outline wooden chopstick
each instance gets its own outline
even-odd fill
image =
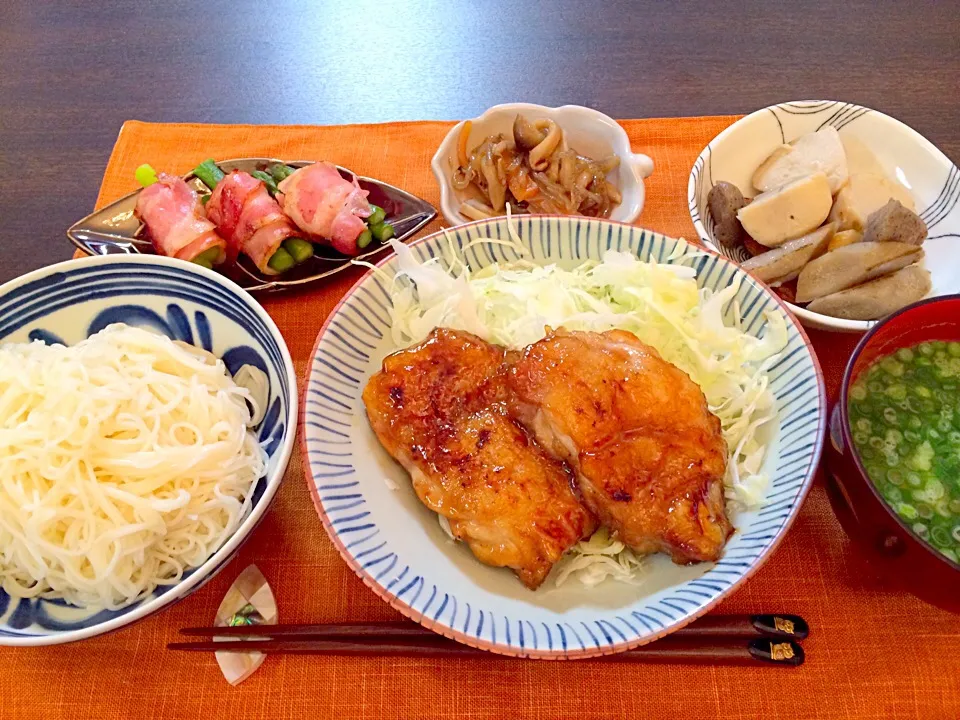
[[[271,654],[365,656],[369,657],[402,656],[440,658],[491,658],[491,653],[436,636],[367,642],[354,640],[296,639],[218,641],[206,641],[168,644],[169,649],[189,651],[216,652],[259,652]],[[613,662],[666,662],[720,665],[739,664],[768,664],[784,666],[799,666],[805,659],[803,648],[794,641],[764,638],[738,638],[730,637],[702,641],[678,640],[669,638],[631,650],[599,657],[594,660]]]
[[[236,637],[322,639],[395,639],[439,636],[431,630],[413,622],[401,621],[382,623],[310,624],[288,625],[246,625],[231,627],[198,627],[180,629],[181,634],[192,636],[213,636]],[[760,637],[802,640],[808,636],[809,630],[807,623],[799,616],[791,615],[708,615],[671,634],[671,638]]]
[[[450,640],[422,626],[408,622],[378,623],[314,624],[184,628],[180,632],[186,635],[230,638],[222,640],[170,643],[168,649],[210,652],[258,652],[274,654],[342,655],[355,656],[404,656],[452,658],[489,657],[489,653]],[[795,641],[808,637],[809,628],[801,617],[790,615],[714,615],[703,618],[655,643],[624,652],[596,658],[600,660],[631,662],[673,662],[718,664],[769,663],[788,666],[798,666],[804,662],[804,651]]]

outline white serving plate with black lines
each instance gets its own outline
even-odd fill
[[[770,385],[777,402],[777,422],[769,430],[766,466],[772,484],[764,507],[734,516],[736,530],[719,562],[678,567],[665,556],[653,557],[649,574],[639,587],[608,580],[593,589],[571,581],[557,588],[551,577],[536,591],[527,590],[509,570],[481,565],[463,544],[451,541],[438,524],[437,517],[418,501],[407,473],[382,449],[367,420],[360,393],[385,356],[398,349],[390,336],[390,289],[383,273],[392,276],[398,267],[395,254],[378,264],[382,273],[367,273],[346,295],[321,329],[310,362],[301,408],[305,477],[324,527],[346,562],[376,594],[408,617],[437,632],[472,646],[514,656],[559,659],[611,654],[657,640],[707,612],[762,566],[788,530],[811,484],[819,460],[826,421],[826,400],[821,371],[805,333],[778,298],[725,257],[700,251],[677,259],[678,245],[699,251],[688,243],[622,223],[584,218],[520,215],[512,218],[526,251],[524,260],[572,268],[588,260],[599,260],[607,249],[630,252],[645,260],[691,265],[697,272],[697,284],[718,290],[740,280],[739,293],[725,310],[727,322],[733,322],[734,306],[741,308],[744,330],[761,338],[770,312],[786,318],[788,345],[770,370]],[[482,239],[508,239],[507,220],[499,217],[448,229],[449,239],[460,248],[471,245],[463,255],[472,270],[520,259],[513,248]],[[443,234],[434,234],[409,245],[419,261],[442,256],[449,246]]]
[[[928,226],[929,235],[923,245],[926,256],[922,263],[931,274],[932,288],[929,297],[960,293],[960,171],[943,152],[910,127],[881,112],[850,103],[831,101],[800,101],[777,104],[751,113],[724,130],[705,147],[692,168],[688,183],[688,201],[691,217],[702,241],[710,248],[739,263],[750,257],[744,247],[725,247],[714,240],[712,219],[707,209],[707,195],[717,181],[732,182],[748,196],[752,195],[751,175],[776,147],[826,126],[835,126],[842,139],[853,138],[872,152],[886,175],[907,187],[915,199],[917,210]],[[866,332],[876,321],[844,320],[808,311],[801,307],[787,304],[805,326],[820,329],[845,332]]]

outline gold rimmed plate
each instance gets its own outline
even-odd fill
[[[67,231],[67,236],[76,247],[90,255],[127,254],[138,253],[155,254],[154,247],[146,235],[144,225],[133,215],[139,189],[75,223]],[[348,267],[352,259],[327,246],[315,244],[315,256],[280,276],[268,276],[258,271],[248,258],[241,256],[237,262],[216,268],[248,291],[274,291],[298,287],[323,279]],[[342,176],[349,180],[356,178],[361,188],[368,191],[370,202],[383,208],[398,240],[407,242],[436,217],[437,211],[427,202],[392,185],[370,178],[358,176],[346,168],[336,166]],[[285,161],[269,158],[254,157],[228,160],[216,163],[226,173],[235,170],[251,172],[282,162],[294,168],[310,165],[315,161]],[[369,259],[387,250],[388,246],[375,242],[356,258]],[[197,191],[208,192],[206,186],[191,172],[183,177]]]

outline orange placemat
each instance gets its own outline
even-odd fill
[[[815,485],[790,533],[771,560],[719,609],[726,613],[785,611],[803,614],[812,625],[807,664],[798,670],[734,667],[608,665],[590,661],[564,662],[518,661],[491,656],[476,660],[372,659],[272,656],[252,678],[236,689],[226,685],[212,657],[165,651],[180,627],[209,624],[228,585],[247,564],[257,562],[278,595],[280,622],[386,620],[398,617],[350,572],[326,537],[308,494],[299,455],[295,455],[273,508],[231,565],[200,591],[165,612],[109,636],[61,647],[0,650],[0,717],[193,718],[471,718],[725,718],[960,718],[960,619],[902,593],[887,590],[852,549],[832,513],[821,481]],[[451,123],[432,122],[329,127],[172,125],[129,122],[124,125],[108,165],[98,201],[98,207],[134,189],[133,170],[144,161],[171,172],[185,172],[201,159],[252,156],[327,159],[397,185],[438,205],[438,193],[428,162]],[[635,150],[650,154],[656,164],[640,224],[668,234],[695,237],[686,207],[687,174],[699,150],[735,117],[623,121]],[[360,274],[353,269],[312,290],[262,299],[286,338],[301,378],[318,329],[337,300]],[[856,338],[811,332],[832,395]]]

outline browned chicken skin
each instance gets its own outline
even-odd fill
[[[578,501],[569,468],[540,449],[507,413],[505,350],[468,333],[437,329],[421,344],[386,357],[382,371],[371,377],[362,397],[373,429],[388,452],[410,472],[417,495],[427,507],[448,518],[453,534],[467,543],[481,563],[512,568],[523,583],[533,590],[541,584],[556,561],[577,541],[594,533],[597,519]]]
[[[685,374],[629,332],[615,330],[602,333],[556,331],[527,348],[509,371],[509,386],[518,396],[512,410],[545,448],[568,462],[575,470],[585,503],[623,542],[641,552],[667,551],[677,563],[717,560],[732,529],[726,514],[723,491],[726,451],[719,419],[710,412],[701,389]]]

